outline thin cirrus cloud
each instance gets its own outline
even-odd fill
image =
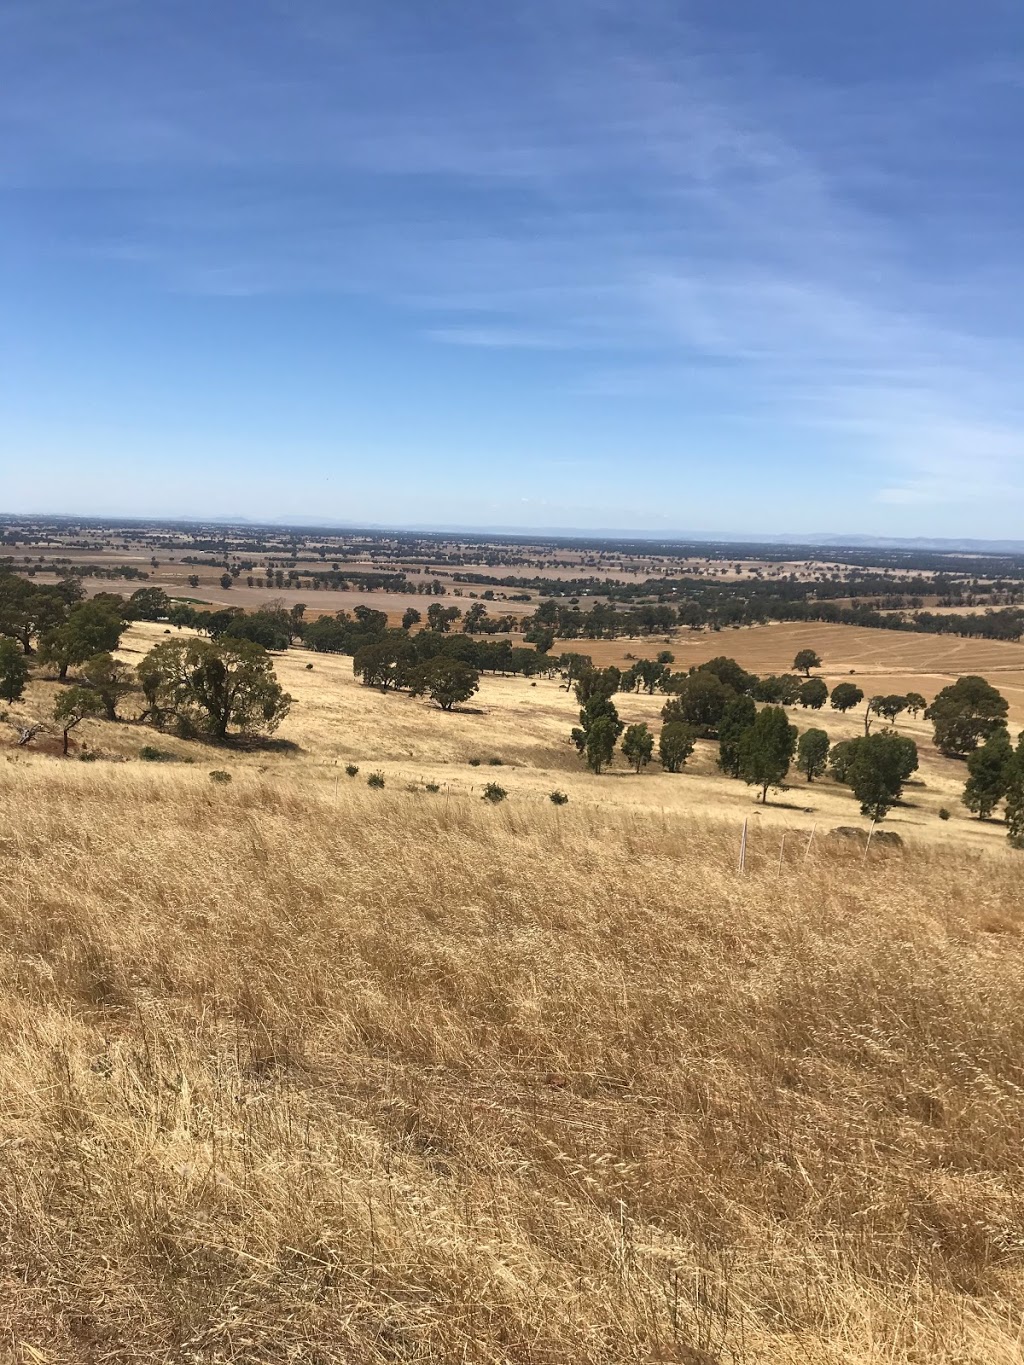
[[[402,318],[409,336],[445,351],[552,358],[538,385],[606,403],[677,401],[694,422],[738,451],[751,425],[857,473],[863,506],[926,507],[963,501],[965,487],[1021,500],[1024,421],[1019,389],[1024,344],[1008,301],[1024,282],[1016,224],[1023,204],[1005,162],[1024,99],[1020,68],[952,23],[946,45],[920,27],[928,10],[912,0],[887,52],[857,56],[868,29],[849,16],[835,21],[853,56],[827,45],[809,55],[815,11],[790,0],[770,16],[742,3],[726,18],[707,5],[566,0],[510,6],[267,3],[233,26],[191,0],[150,8],[118,0],[14,0],[0,17],[0,129],[10,150],[0,170],[0,194],[29,208],[37,240],[62,260],[103,260],[154,287],[205,297],[354,297]],[[48,205],[71,201],[78,211],[59,221]]]

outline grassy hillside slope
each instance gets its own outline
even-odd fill
[[[59,1362],[690,1362],[949,1362],[1006,1365],[1021,1359],[1024,1264],[1020,1135],[1024,1128],[1024,965],[1019,864],[1011,857],[934,848],[871,853],[791,840],[780,868],[777,831],[757,831],[746,875],[735,872],[736,826],[539,802],[490,808],[476,797],[297,783],[283,771],[237,766],[231,784],[212,784],[204,767],[42,761],[0,764],[0,1318],[4,1352],[16,1360]]]

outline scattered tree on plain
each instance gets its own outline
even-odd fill
[[[232,727],[243,735],[273,732],[288,713],[292,699],[277,682],[272,661],[264,649],[254,642],[223,637],[215,641],[198,638],[168,640],[156,646],[138,666],[138,676],[152,715],[157,722],[169,716],[223,741]]]
[[[738,696],[735,690],[710,671],[700,670],[681,678],[674,688],[674,694],[661,710],[664,723],[678,722],[693,727],[701,738],[717,738],[719,725],[730,703]]]
[[[22,697],[29,677],[29,666],[24,652],[15,640],[5,637],[0,637],[0,700],[12,703],[19,701]]]
[[[803,672],[806,678],[810,678],[810,670],[821,666],[821,659],[815,650],[806,648],[799,651],[795,656],[792,667],[799,672]]]
[[[923,711],[927,708],[927,702],[925,697],[919,693],[911,691],[906,694],[907,709],[915,720],[919,713]]]
[[[589,695],[579,714],[580,724],[571,731],[571,739],[580,754],[584,756],[590,769],[598,774],[610,761],[617,741],[625,725],[619,718],[617,710],[609,697],[598,691]],[[590,738],[596,727],[597,738]]]
[[[659,758],[666,772],[675,773],[681,771],[694,749],[697,736],[694,727],[678,721],[671,721],[663,724],[659,737]]]
[[[445,607],[438,602],[433,602],[427,610],[427,628],[438,633],[447,633],[450,629],[452,623],[460,617],[461,613],[457,607]]]
[[[804,732],[800,737],[797,748],[797,768],[805,774],[809,783],[824,773],[829,756],[830,744],[828,733],[822,729],[812,728]]]
[[[1005,777],[1005,787],[1007,838],[1014,848],[1024,848],[1024,732],[1022,732],[1011,762],[1007,766]]]
[[[894,724],[899,714],[908,709],[907,699],[904,695],[891,694],[887,695],[878,695],[871,698],[869,705],[872,712],[881,716],[892,724]]]
[[[718,727],[719,742],[718,767],[731,778],[739,778],[741,769],[740,744],[743,735],[753,724],[757,715],[757,708],[752,698],[748,696],[737,696],[727,705]]]
[[[577,678],[574,689],[576,697],[581,706],[586,706],[591,699],[597,697],[609,699],[619,690],[622,679],[621,671],[613,665],[602,669],[589,668],[582,671]]]
[[[784,674],[782,675],[767,675],[756,680],[751,694],[756,701],[777,705],[792,705],[798,701],[802,685],[800,678],[794,674]]]
[[[780,786],[785,778],[796,748],[798,732],[796,726],[790,724],[783,708],[768,706],[759,712],[753,724],[744,733],[739,743],[740,775],[749,785],[760,786],[762,803],[766,803],[768,788]]]
[[[818,710],[822,708],[829,695],[827,685],[821,678],[809,678],[799,689],[798,699],[802,707]]]
[[[451,711],[455,705],[469,700],[479,689],[479,674],[476,669],[458,659],[439,655],[411,671],[411,696],[417,696],[426,694],[444,711]]]
[[[993,731],[982,744],[969,755],[967,761],[968,777],[962,799],[964,805],[982,820],[989,819],[998,804],[1006,795],[1012,780],[1016,758],[1007,730],[1000,728]]]
[[[547,654],[554,645],[556,637],[553,628],[540,625],[535,625],[525,631],[523,637],[525,642],[534,644],[538,653]]]
[[[600,715],[592,722],[586,732],[584,752],[587,766],[598,776],[603,768],[611,763],[621,723],[609,715]]]
[[[830,704],[832,708],[840,713],[844,713],[860,704],[864,696],[863,690],[853,684],[844,682],[836,685],[832,690]]]
[[[122,612],[123,598],[100,594],[71,608],[66,620],[43,634],[40,640],[39,656],[43,663],[56,666],[58,678],[62,681],[66,679],[69,668],[83,663],[98,653],[111,653],[117,650],[125,624]]]
[[[654,737],[648,726],[644,722],[628,726],[623,736],[621,746],[623,755],[634,767],[637,773],[651,761],[654,749]]]
[[[132,670],[126,665],[118,661],[109,653],[100,653],[87,660],[81,670],[82,681],[96,692],[101,701],[106,719],[110,721],[118,721],[117,706],[121,699],[133,690],[134,682]]]
[[[62,751],[65,757],[68,753],[70,732],[86,719],[99,714],[103,709],[103,702],[97,693],[91,688],[75,685],[61,692],[57,698],[53,710],[53,718],[62,731],[63,747]]]
[[[381,691],[408,686],[418,679],[414,658],[410,650],[407,637],[400,632],[397,638],[369,644],[357,649],[353,657],[353,673],[361,678],[363,685],[379,687]]]
[[[718,656],[694,668],[691,673],[707,673],[716,677],[737,694],[750,694],[758,681],[757,676],[746,671],[732,658],[725,656]]]
[[[880,821],[900,798],[904,784],[918,767],[917,746],[913,740],[890,731],[881,732],[841,742],[832,748],[831,768],[838,781],[851,787],[863,814]]]
[[[965,757],[995,730],[1005,726],[1009,705],[999,692],[982,677],[967,674],[941,690],[925,712],[925,717],[933,722],[936,745],[947,757]]]

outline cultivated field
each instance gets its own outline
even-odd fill
[[[831,687],[842,681],[854,681],[866,694],[919,692],[930,701],[937,691],[963,674],[981,674],[1002,692],[1010,705],[1011,721],[1024,726],[1024,643],[965,638],[817,623],[785,623],[726,629],[717,632],[683,631],[649,639],[556,642],[555,652],[575,650],[589,654],[596,664],[627,666],[630,653],[638,658],[652,658],[668,647],[676,656],[675,669],[692,667],[722,654],[734,658],[745,668],[760,675],[789,672],[796,653],[803,648],[816,648],[824,663],[818,673]]]

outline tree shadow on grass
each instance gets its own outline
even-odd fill
[[[211,748],[246,753],[274,753],[294,756],[304,752],[299,744],[294,741],[275,737],[232,735],[222,741],[206,740],[205,743]]]

